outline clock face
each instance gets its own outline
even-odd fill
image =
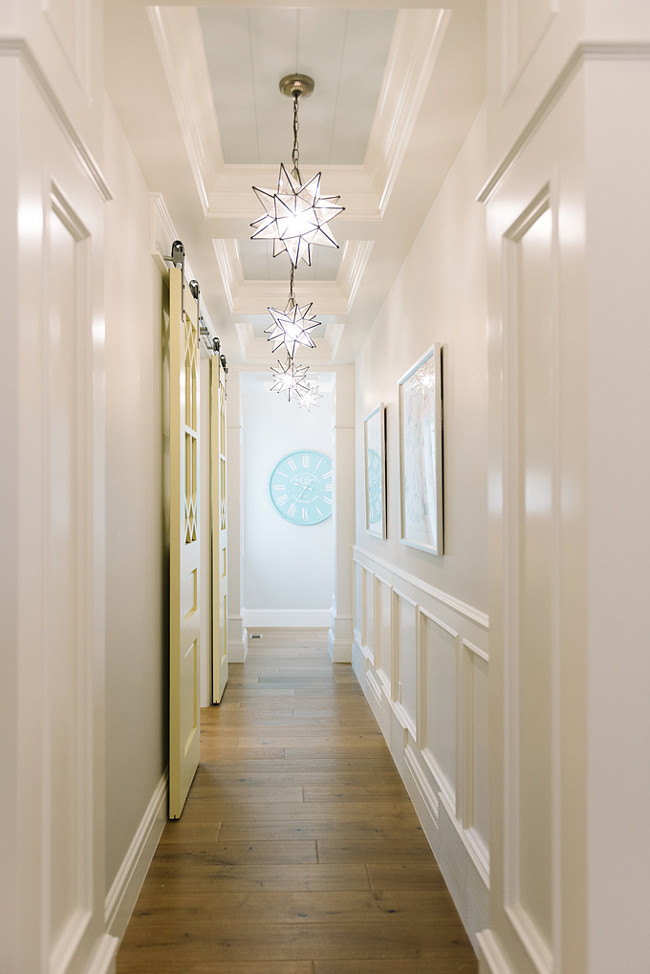
[[[331,459],[321,453],[310,450],[300,450],[285,456],[275,467],[270,479],[270,493],[273,504],[281,515],[292,523],[305,526],[320,523],[332,515],[333,484]]]

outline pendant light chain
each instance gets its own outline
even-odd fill
[[[299,128],[298,113],[298,106],[300,93],[297,89],[293,95],[293,145],[291,157],[293,166],[292,175],[297,179],[298,183],[302,183],[299,170],[299,156],[298,133]]]

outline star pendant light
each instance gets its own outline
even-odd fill
[[[291,358],[288,358],[285,366],[278,359],[278,368],[271,366],[271,371],[274,375],[275,379],[274,383],[271,388],[271,391],[275,391],[279,394],[286,393],[288,401],[291,401],[291,394],[293,393],[299,396],[303,393],[307,391],[306,375],[309,367],[305,366],[296,365]]]
[[[316,245],[339,247],[327,224],[345,208],[338,205],[339,196],[325,197],[320,195],[321,172],[303,184],[299,168],[298,123],[298,103],[301,95],[308,97],[314,89],[314,81],[307,76],[295,74],[285,77],[279,82],[282,93],[293,98],[293,129],[292,170],[290,175],[281,163],[277,191],[252,187],[265,209],[264,215],[250,225],[256,230],[251,239],[273,239],[273,257],[286,251],[293,266],[297,267],[299,260],[311,265],[311,247]]]
[[[268,309],[273,319],[273,324],[266,328],[264,333],[269,335],[268,341],[276,342],[272,350],[274,354],[280,347],[284,345],[290,358],[294,358],[297,346],[316,347],[309,331],[321,324],[315,317],[309,315],[313,302],[301,307],[295,301],[293,289],[294,277],[294,268],[292,264],[290,278],[290,293],[288,303],[284,311],[269,307]]]
[[[298,404],[299,407],[305,407],[309,413],[312,407],[318,407],[318,400],[324,397],[319,393],[319,386],[309,382],[306,385],[306,391],[299,393]]]

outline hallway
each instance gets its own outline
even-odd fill
[[[330,663],[326,631],[260,630],[263,638],[253,641],[245,664],[231,664],[229,683],[221,706],[203,710],[201,763],[181,820],[167,824],[118,955],[117,974],[395,974],[457,974],[477,971],[477,960],[378,727],[350,666]]]

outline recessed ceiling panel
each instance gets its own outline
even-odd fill
[[[278,83],[283,76],[297,72],[311,76],[315,82],[314,94],[300,102],[300,162],[311,167],[329,164],[363,164],[368,138],[382,83],[383,75],[396,17],[396,10],[269,9],[212,7],[199,10],[224,160],[231,164],[269,164],[290,161],[292,141],[292,100],[279,92]]]
[[[289,280],[290,263],[285,253],[274,258],[272,252],[272,242],[263,240],[239,240],[238,246],[244,277],[246,281],[273,280]],[[312,264],[308,265],[301,261],[295,271],[295,281],[336,281],[342,252],[341,248],[312,247]]]

